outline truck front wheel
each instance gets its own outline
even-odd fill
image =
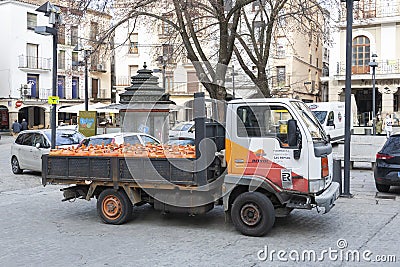
[[[252,236],[263,236],[271,229],[274,224],[275,220],[275,212],[273,204],[267,196],[259,192],[245,192],[240,195],[234,200],[231,211],[231,218],[234,225],[236,229],[240,232],[245,235]]]
[[[105,223],[118,225],[119,224],[123,224],[131,218],[133,209],[132,203],[124,191],[111,189],[106,189],[101,192],[97,201],[97,209],[98,213],[101,218]]]

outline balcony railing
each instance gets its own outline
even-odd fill
[[[390,2],[391,3],[382,3],[381,5],[377,5],[375,9],[371,6],[368,10],[357,7],[357,5],[354,6],[353,16],[355,21],[364,19],[381,18],[389,17],[400,16],[400,6],[399,4]],[[346,21],[346,11],[345,4],[342,5],[341,19],[342,21]]]
[[[19,68],[39,69],[44,70],[51,70],[52,66],[52,62],[51,58],[46,58],[34,57],[30,56],[20,55],[19,58]]]
[[[378,65],[376,68],[376,75],[391,74],[400,74],[400,59],[396,60],[385,60],[377,61]],[[353,66],[352,69],[352,74],[358,75],[366,74],[370,74],[372,70],[371,70],[369,66],[363,66],[357,67]],[[336,71],[336,75],[345,75],[345,62],[338,62],[337,65]]]

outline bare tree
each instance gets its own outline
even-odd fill
[[[309,38],[315,40],[322,40],[325,30],[324,0],[258,0],[253,3],[253,10],[242,12],[242,24],[241,31],[236,31],[235,36],[237,40],[234,47],[235,56],[244,71],[250,78],[258,88],[263,96],[270,98],[271,94],[269,86],[268,65],[270,58],[274,35],[277,31],[289,33],[293,31],[297,31],[302,33]],[[251,66],[255,66],[255,73]],[[336,0],[328,0],[327,2],[331,2]],[[289,40],[289,42],[295,42],[295,40]]]

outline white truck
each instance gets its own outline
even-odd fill
[[[316,103],[309,103],[307,104],[310,109],[317,118],[320,123],[323,127],[323,128],[331,143],[335,143],[344,139],[345,133],[345,102],[318,102]],[[351,122],[351,126],[353,125]]]
[[[204,93],[195,93],[195,128],[196,158],[156,158],[121,155],[113,157],[107,156],[61,156],[43,155],[42,184],[62,184],[70,186],[63,189],[64,201],[79,198],[89,200],[96,197],[98,214],[105,223],[114,224],[121,224],[129,220],[133,210],[133,205],[151,204],[156,210],[164,212],[179,212],[194,215],[204,213],[212,209],[216,205],[222,205],[238,231],[245,235],[256,236],[265,235],[272,227],[275,222],[275,218],[289,214],[294,209],[321,209],[327,212],[332,208],[339,194],[339,184],[332,181],[332,148],[321,126],[305,104],[301,101],[289,99],[266,99],[234,100],[226,103],[226,121],[219,123],[206,121],[205,114]]]

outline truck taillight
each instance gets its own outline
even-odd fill
[[[378,153],[376,155],[376,159],[380,159],[385,160],[390,159],[395,157],[393,156],[384,154]]]
[[[329,169],[328,158],[326,157],[322,157],[321,160],[321,178],[329,176]]]

